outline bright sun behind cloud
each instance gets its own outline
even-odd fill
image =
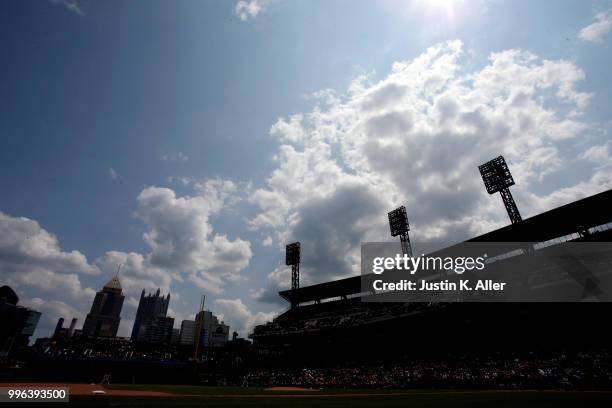
[[[420,10],[429,17],[438,18],[445,18],[449,21],[455,21],[457,16],[457,12],[460,11],[461,5],[465,6],[463,0],[411,0],[413,7]]]
[[[389,10],[392,14],[406,18],[417,16],[431,23],[446,23],[451,25],[455,25],[459,24],[466,19],[469,15],[474,14],[475,9],[481,6],[479,1],[468,2],[464,0],[381,0],[384,7]]]

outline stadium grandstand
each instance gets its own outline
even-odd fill
[[[612,311],[611,302],[540,302],[488,303],[402,302],[385,303],[363,301],[367,294],[362,292],[362,276],[353,277],[282,291],[278,294],[292,306],[268,324],[256,326],[250,335],[257,349],[269,359],[277,355],[279,364],[335,365],[339,362],[387,361],[412,356],[436,356],[453,350],[490,352],[510,347],[514,350],[565,349],[580,350],[610,346],[612,338],[606,322]],[[516,243],[516,249],[521,249],[521,243],[536,243],[537,250],[544,250],[564,242],[610,242],[612,237],[612,190],[608,190],[470,239],[465,242],[495,242]],[[514,268],[520,268],[522,255],[511,261]]]

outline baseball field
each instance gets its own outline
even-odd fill
[[[293,408],[310,407],[348,407],[352,408],[369,407],[407,407],[414,408],[425,407],[429,408],[446,407],[510,407],[533,408],[556,407],[612,407],[612,391],[536,391],[438,390],[342,390],[336,389],[314,390],[294,388],[276,388],[270,389],[222,387],[146,385],[111,385],[63,384],[70,387],[70,403],[46,404],[44,406],[109,407],[242,407],[284,407],[289,406]]]

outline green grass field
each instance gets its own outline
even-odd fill
[[[184,395],[173,397],[113,397],[109,396],[71,397],[71,406],[94,407],[204,407],[289,407],[293,408],[310,407],[345,407],[349,408],[372,407],[406,407],[415,408],[426,407],[430,408],[445,407],[518,407],[522,408],[569,407],[579,407],[584,408],[612,406],[612,393],[600,392],[536,391],[488,391],[416,390],[326,390],[314,392],[282,392],[251,388],[231,388],[184,386],[140,386],[112,385],[110,389],[159,391]]]

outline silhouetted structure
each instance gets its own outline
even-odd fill
[[[76,325],[78,319],[77,318],[73,318],[71,322],[70,326],[68,330],[68,336],[71,337],[75,334],[74,333]]]
[[[412,256],[412,250],[410,242],[408,233],[410,229],[407,214],[406,208],[403,206],[401,206],[396,209],[388,213],[388,216],[391,234],[393,237],[400,236],[400,240],[403,254],[410,256]]]
[[[144,325],[139,334],[139,341],[142,341],[146,343],[157,344],[161,343],[166,344],[170,343],[174,324],[174,318],[165,316],[155,316],[147,321],[146,325]]]
[[[199,311],[196,315],[195,324],[195,329],[194,340],[195,344],[194,351],[194,359],[198,359],[200,355],[200,349],[201,339],[203,332],[203,325],[204,321],[203,314],[206,296],[202,294],[201,301]]]
[[[0,287],[0,301],[4,304],[8,304],[17,305],[19,301],[19,299],[17,295],[13,290],[13,289],[6,285]]]
[[[437,354],[451,350],[482,352],[487,349],[498,350],[532,350],[537,347],[578,348],[609,346],[612,336],[606,325],[601,323],[611,314],[612,302],[522,303],[518,302],[478,303],[408,302],[364,302],[362,298],[371,295],[363,292],[362,275],[347,278],[279,292],[280,296],[294,306],[265,325],[256,326],[251,336],[255,346],[268,356],[277,355],[277,364],[285,364],[290,360],[299,365],[316,360],[323,364],[338,361],[396,358],[398,350],[416,355],[427,353]],[[612,238],[612,190],[608,190],[473,238],[466,242],[504,242],[503,253],[524,249],[524,242],[551,243],[551,247],[543,246],[542,253],[562,242],[610,242]],[[562,288],[573,282],[563,278],[565,274],[564,263],[547,265],[543,281],[534,283],[545,288],[553,284]],[[501,261],[518,272],[523,260],[532,255],[524,254]],[[406,351],[406,338],[410,338],[411,347]],[[494,342],[490,341],[491,333],[496,333]],[[373,343],[386,347],[370,347]]]
[[[97,292],[92,305],[91,309],[86,318],[83,327],[83,333],[88,336],[99,337],[116,337],[120,321],[120,315],[124,299],[122,292],[122,288],[118,276],[115,276],[104,285],[101,291]]]
[[[515,184],[511,174],[503,156],[500,156],[480,166],[479,169],[487,191],[489,194],[493,194],[499,191],[502,198],[510,219],[513,224],[520,222],[522,218],[510,191],[509,187]]]
[[[57,322],[56,327],[55,327],[53,336],[56,337],[59,335],[64,328],[63,329],[64,318],[62,317],[60,317]]]
[[[210,311],[200,311],[196,316],[196,325],[202,328],[199,337],[199,349],[223,346],[228,341],[229,335],[229,326],[219,321],[217,316],[216,316]]]
[[[22,346],[26,346],[38,323],[41,313],[18,305],[19,299],[15,292],[8,286],[2,286],[0,289],[0,357],[5,357],[11,354],[11,352]]]
[[[287,266],[291,265],[292,269],[292,273],[291,288],[295,289],[299,288],[299,275],[300,253],[300,242],[296,242],[286,246],[286,264]]]
[[[141,293],[140,299],[133,327],[131,335],[131,341],[140,341],[144,340],[144,335],[148,325],[151,323],[154,318],[161,317],[166,317],[170,299],[170,293],[165,297],[160,295],[160,290],[159,288],[155,294],[148,294],[146,297],[144,288]]]
[[[170,343],[174,345],[179,344],[180,336],[180,329],[176,329],[172,328],[171,340]]]
[[[193,345],[195,340],[195,320],[183,320],[181,323],[179,342],[179,344],[184,345]]]
[[[52,338],[55,340],[62,338],[68,338],[74,335],[77,318],[73,318],[69,328],[64,327],[64,323],[65,321],[63,317],[60,317],[56,325]]]

